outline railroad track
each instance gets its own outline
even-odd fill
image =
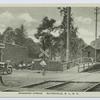
[[[100,82],[82,82],[68,81],[43,81],[45,82],[36,83],[38,84],[33,84],[26,86],[20,87],[22,88],[26,88],[34,90],[34,89],[38,89],[42,90],[43,89],[53,91],[66,91],[71,92],[75,91],[80,92],[86,92],[95,91],[95,89],[99,86],[100,88]]]
[[[23,90],[21,91],[27,90],[32,91],[36,90],[45,91],[60,91],[64,92],[62,91],[71,92],[91,92],[100,91],[100,82],[87,82],[73,81],[42,81],[44,82],[40,82],[36,84],[32,84],[24,86],[17,88],[18,87],[14,88],[8,88],[3,91],[5,91],[9,92],[10,91],[16,91]]]
[[[91,86],[91,87],[86,89],[85,92],[91,92],[94,91],[92,92],[99,91],[100,91],[100,83],[96,83],[98,84]]]

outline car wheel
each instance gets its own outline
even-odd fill
[[[12,72],[12,68],[8,67],[10,68],[7,68],[7,74],[11,74]]]

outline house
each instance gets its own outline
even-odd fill
[[[96,61],[99,61],[100,63],[100,48],[98,47],[95,48],[95,47],[88,45],[82,49],[82,57],[92,57],[95,61],[95,52],[96,54]]]

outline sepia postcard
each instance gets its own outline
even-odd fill
[[[68,4],[39,4],[24,4],[18,5],[13,4],[9,5],[0,5],[0,97],[100,97],[100,27],[100,5],[93,4],[87,5],[81,4],[77,5],[73,4],[72,5]]]

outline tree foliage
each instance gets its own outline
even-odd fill
[[[15,39],[15,32],[12,27],[7,27],[5,31],[3,33],[2,37],[4,42],[13,43]]]
[[[34,58],[38,58],[38,56],[40,52],[39,53],[39,48],[38,44],[35,43],[31,38],[27,38],[24,44],[24,46],[28,48],[28,53],[29,57]]]
[[[27,47],[29,56],[30,57],[32,58],[37,57],[37,56],[39,52],[37,44],[31,39],[32,38],[27,37],[26,31],[24,25],[22,25],[18,28],[14,29],[11,27],[7,27],[3,33],[0,37],[4,42],[11,43],[12,44],[13,43],[18,45]]]
[[[50,57],[52,54],[53,48],[52,50],[53,46],[52,48],[53,45],[54,37],[51,33],[52,30],[53,32],[55,22],[57,22],[53,19],[49,19],[48,17],[44,17],[42,21],[42,22],[37,29],[37,33],[35,35],[36,38],[40,40],[40,45],[43,50],[49,49]]]
[[[63,8],[58,8],[60,12],[60,13],[63,18],[61,25],[57,26],[54,26],[54,25],[56,21],[53,19],[49,19],[48,17],[44,17],[42,21],[42,22],[37,29],[37,33],[35,34],[36,38],[40,40],[40,42],[41,48],[45,50],[45,49],[49,49],[50,55],[52,56],[56,56],[56,54],[63,57],[63,61],[64,60],[64,56],[67,54],[65,54],[67,41],[66,42],[67,36],[67,32],[66,34],[67,26],[67,7],[61,7]],[[81,47],[82,49],[85,45],[84,41],[78,37],[77,32],[78,34],[78,26],[77,28],[74,24],[74,18],[72,17],[72,13],[69,20],[70,20],[70,30],[69,39],[69,43],[70,47],[69,45],[70,56],[70,60],[74,59],[80,56],[81,54]],[[56,30],[60,30],[58,29],[62,30],[59,34],[59,36],[58,37],[54,37],[51,33],[51,31]]]
[[[25,32],[26,34],[25,30],[24,25],[19,26],[21,27],[15,29],[16,37],[15,35],[16,39],[15,37],[15,43],[19,45],[23,46],[26,40],[26,36]]]
[[[69,43],[70,47],[69,45],[70,56],[70,60],[74,59],[80,56],[82,55],[79,55],[81,51],[81,47],[82,49],[84,45],[85,47],[85,44],[83,40],[79,38],[77,34],[78,32],[78,26],[77,28],[74,24],[74,18],[72,17],[72,13],[69,20],[70,20],[70,24],[69,22],[70,26],[70,30],[69,39]],[[69,7],[61,7],[63,8],[58,8],[60,12],[61,16],[62,14],[63,19],[61,25],[59,26],[62,30],[63,28],[63,31],[60,35],[59,37],[63,43],[62,42],[61,51],[62,49],[66,49],[67,40],[66,42],[67,36],[66,30],[67,28],[67,18],[68,14],[67,16],[68,12],[67,14],[68,8]]]
[[[60,15],[61,15],[63,19],[61,23],[61,25],[57,26],[55,26],[56,20],[52,18],[44,17],[43,19],[37,28],[37,33],[35,35],[36,38],[40,40],[39,44],[37,45],[32,39],[28,37],[25,29],[24,25],[22,25],[19,27],[15,29],[14,29],[11,27],[6,28],[4,32],[3,31],[3,35],[0,35],[0,39],[1,39],[6,42],[13,43],[13,42],[18,45],[25,46],[28,48],[29,56],[29,57],[33,58],[34,57],[38,57],[40,50],[39,52],[39,47],[38,45],[44,50],[48,49],[49,51],[50,58],[52,59],[52,57],[60,56],[64,57],[66,52],[65,53],[66,49],[67,41],[66,42],[67,36],[67,32],[66,34],[67,26],[67,21],[68,11],[68,7],[59,7],[58,10],[59,8]],[[78,26],[77,28],[74,24],[74,19],[72,15],[72,13],[69,20],[70,20],[70,29],[69,40],[69,44],[70,58],[71,60],[76,58],[79,57],[80,57],[81,53],[81,49],[86,45],[82,39],[78,37],[77,32],[78,34]],[[50,33],[57,30],[59,30],[62,32],[59,32],[59,36],[56,37]]]

